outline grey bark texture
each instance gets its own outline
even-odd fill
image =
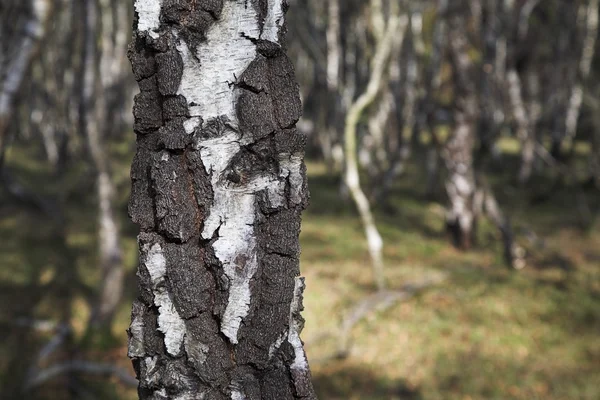
[[[137,152],[132,164],[132,193],[129,208],[131,218],[140,228],[139,298],[133,304],[129,352],[139,379],[139,399],[316,399],[307,362],[299,335],[304,322],[301,316],[304,281],[299,275],[299,244],[300,216],[308,201],[305,170],[303,161],[305,138],[294,128],[302,111],[293,67],[281,44],[287,31],[283,20],[288,3],[284,0],[137,0],[133,42],[128,53],[141,91],[135,98],[134,112]],[[220,85],[232,101],[218,101],[223,93],[207,89]],[[227,74],[227,82],[218,80]]]

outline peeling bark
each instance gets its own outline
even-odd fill
[[[284,14],[288,4],[283,0],[136,0],[137,24],[129,55],[140,89],[134,108],[137,151],[132,168],[132,195],[129,208],[132,220],[140,226],[140,294],[133,306],[129,350],[139,381],[140,399],[315,399],[308,364],[299,335],[304,322],[301,316],[304,281],[299,276],[299,244],[300,216],[308,197],[303,159],[305,138],[294,128],[302,110],[292,65],[282,48],[286,30]]]

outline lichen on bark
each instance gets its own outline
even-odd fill
[[[284,50],[286,0],[136,0],[135,32],[129,55],[140,91],[135,100],[134,111],[137,152],[132,165],[132,192],[129,209],[132,220],[140,226],[139,298],[133,304],[129,351],[140,382],[139,397],[145,399],[314,399],[307,359],[299,335],[304,323],[301,316],[304,281],[299,276],[299,244],[300,216],[308,197],[303,159],[305,138],[294,128],[302,110],[293,68]]]

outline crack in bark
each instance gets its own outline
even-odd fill
[[[153,286],[151,273],[142,265],[138,272],[141,290],[140,300],[134,304],[130,334],[130,353],[140,380],[139,398],[195,398],[200,395],[222,400],[239,394],[253,398],[315,398],[299,333],[303,324],[298,290],[299,216],[307,201],[305,169],[302,163],[305,138],[293,128],[300,116],[300,104],[292,66],[278,43],[261,39],[262,35],[280,40],[286,4],[280,0],[263,0],[260,14],[246,6],[242,0],[164,0],[155,38],[138,31],[129,53],[141,93],[136,97],[135,116],[139,150],[131,170],[133,186],[130,213],[144,234],[161,244],[166,269],[161,287]],[[235,37],[219,52],[219,43],[234,32],[230,29],[243,30],[242,39],[252,42],[247,54],[239,51]],[[233,81],[212,76],[222,61],[209,57],[224,57],[229,51],[243,58],[227,57],[227,67]],[[185,328],[182,336],[160,316],[173,310]],[[229,92],[210,98],[207,89],[220,87]],[[140,242],[142,259],[151,251]],[[222,328],[237,320],[234,332]],[[238,12],[240,17],[234,28],[230,19]],[[212,19],[208,25],[201,14],[205,13]],[[237,106],[230,108],[230,97]]]

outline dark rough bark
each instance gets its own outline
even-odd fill
[[[149,30],[140,12],[151,1],[137,0],[134,38],[129,55],[141,92],[136,97],[134,110],[137,151],[132,167],[132,192],[129,210],[132,220],[140,226],[139,296],[133,306],[129,350],[139,381],[140,399],[316,399],[300,338],[303,282],[299,275],[299,247],[300,215],[308,199],[303,159],[305,139],[294,127],[302,112],[293,67],[280,44],[286,32],[283,16],[288,5],[283,0],[281,15],[278,19],[276,1],[163,0],[158,25]],[[242,59],[235,46],[249,46],[243,56],[252,55],[240,73],[231,73],[226,86],[235,104],[229,111],[227,102],[219,102],[219,93],[203,89],[225,83],[217,82],[222,70],[210,70],[210,57],[232,59],[222,66],[226,69]],[[239,31],[230,43],[223,37],[227,54],[206,54],[220,38],[211,37],[220,25]],[[241,30],[249,23],[258,25],[256,32]],[[196,80],[187,81],[196,68]]]

